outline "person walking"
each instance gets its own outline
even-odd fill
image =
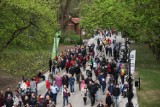
[[[81,71],[79,66],[78,65],[77,63],[76,66],[74,70],[74,71],[76,75],[76,82],[79,83],[80,81],[80,75]]]
[[[70,75],[69,81],[70,89],[71,94],[74,94],[74,84],[75,80],[74,76]]]
[[[55,104],[57,103],[57,99],[58,87],[54,84],[50,86],[50,89],[53,94],[52,102],[53,100]]]
[[[66,59],[65,67],[66,69],[67,74],[69,70],[69,69],[71,65],[70,61],[68,60],[70,59]]]
[[[50,89],[46,92],[45,97],[45,99],[48,95],[49,96],[53,103],[53,98],[54,96]]]
[[[104,78],[103,77],[101,85],[102,86],[102,90],[103,96],[106,88],[106,82]]]
[[[13,107],[13,104],[14,102],[12,98],[11,94],[7,94],[7,96],[5,100],[5,103],[6,107]]]
[[[62,78],[58,72],[57,75],[55,77],[55,83],[58,88],[60,95],[62,92]]]
[[[126,72],[124,68],[122,67],[120,71],[120,75],[122,84],[124,84],[124,79]]]
[[[11,90],[10,91],[10,87],[8,87],[6,92],[5,93],[5,100],[7,98],[10,93],[11,98],[12,96],[13,98],[13,94]]]
[[[30,83],[30,88],[32,93],[36,93],[37,89],[37,87],[36,83],[32,77]]]
[[[107,91],[106,94],[106,98],[105,103],[109,106],[107,107],[111,107],[111,106],[113,103],[112,97],[109,91]]]
[[[63,107],[65,107],[66,103],[65,103],[66,101],[68,105],[68,98],[70,95],[70,93],[66,85],[62,86],[64,87],[63,90]]]
[[[88,92],[87,85],[85,85],[84,88],[81,89],[81,94],[83,98],[84,105],[86,105],[87,98]]]
[[[36,107],[37,101],[36,97],[34,93],[31,94],[30,102],[30,106],[32,107]]]
[[[65,85],[68,89],[69,82],[69,78],[67,74],[65,73],[64,72],[62,79],[62,83],[63,87]]]
[[[120,94],[120,89],[118,84],[114,87],[113,91],[113,95],[115,100],[115,104],[116,106],[114,107],[118,107],[118,98]]]
[[[109,52],[109,57],[112,57],[112,50],[111,45],[108,50]]]
[[[91,100],[91,105],[92,107],[95,103],[95,96],[98,89],[97,88],[97,87],[93,81],[91,81],[91,85],[88,87],[89,89]]]
[[[22,105],[22,101],[21,97],[18,92],[19,91],[15,91],[15,94],[13,98],[14,102],[13,105],[16,107],[20,106],[21,107]]]

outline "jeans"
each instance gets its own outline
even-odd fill
[[[74,93],[74,84],[70,84],[70,92],[73,93]]]
[[[63,106],[65,106],[65,102],[66,100],[68,105],[68,96],[63,96]]]
[[[57,93],[55,93],[54,92],[52,102],[53,100],[56,105]]]
[[[58,89],[61,94],[62,92],[62,86],[58,86]]]
[[[52,68],[52,72],[55,76],[55,73],[56,75],[55,68]]]
[[[104,93],[106,86],[103,86],[102,84],[102,92]]]
[[[114,96],[114,101],[115,99],[114,103],[115,101],[115,107],[118,107],[118,96]]]

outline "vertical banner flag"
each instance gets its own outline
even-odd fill
[[[52,55],[51,59],[53,60],[56,54],[56,38],[54,38],[53,46]]]
[[[132,75],[135,71],[135,67],[136,55],[136,50],[132,50],[130,53],[131,65],[131,73]]]
[[[61,35],[61,32],[57,32],[54,38],[53,48],[52,53],[51,59],[53,60],[56,55],[57,55],[57,51],[60,39],[60,38],[57,37]]]

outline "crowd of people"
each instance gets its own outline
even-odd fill
[[[105,30],[105,33],[101,33],[102,37],[98,36],[97,43],[91,44],[84,43],[80,46],[76,45],[73,49],[67,50],[57,55],[53,60],[51,58],[49,61],[49,70],[50,74],[47,80],[40,70],[38,77],[39,77],[46,81],[46,85],[47,91],[45,95],[37,94],[37,84],[33,77],[31,80],[24,80],[18,84],[18,89],[13,93],[8,86],[7,90],[4,94],[1,90],[0,97],[0,107],[4,105],[7,107],[13,107],[11,106],[18,107],[56,107],[57,103],[57,96],[62,94],[63,98],[63,107],[67,106],[68,107],[72,107],[71,103],[69,103],[69,97],[75,94],[75,83],[77,83],[79,87],[78,88],[81,93],[82,98],[85,105],[89,104],[86,102],[91,101],[91,106],[94,106],[99,99],[98,93],[101,89],[102,95],[106,96],[104,103],[101,100],[97,106],[98,107],[109,107],[113,106],[118,107],[118,97],[121,95],[127,98],[128,94],[128,81],[126,77],[127,72],[127,68],[125,64],[121,63],[119,59],[119,50],[120,44],[116,42],[116,35],[112,41],[110,38],[111,34]],[[107,59],[106,56],[111,57],[110,59]],[[62,71],[66,71],[63,74]],[[119,82],[119,78],[121,79]],[[95,32],[98,33],[100,32]]]

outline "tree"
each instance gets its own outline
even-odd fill
[[[87,31],[92,31],[97,28],[115,28],[118,30],[122,31],[122,34],[127,36],[132,39],[137,40],[144,42],[148,42],[153,46],[154,46],[156,50],[154,51],[157,53],[157,59],[160,59],[159,55],[158,54],[160,52],[159,45],[160,40],[156,38],[160,33],[159,29],[160,27],[160,23],[159,25],[160,19],[160,1],[158,0],[129,0],[131,1],[122,0],[116,1],[118,0],[93,0],[89,5],[84,3],[81,6],[81,26],[86,27],[84,28],[89,30]]]
[[[46,44],[51,42],[52,40],[51,38],[54,33],[54,29],[58,28],[57,27],[56,17],[56,13],[52,8],[54,7],[48,3],[52,1],[50,0],[46,1],[40,0],[4,0],[0,2],[0,10],[1,8],[0,15],[1,13],[0,20],[0,45],[0,52],[1,52],[11,44],[15,44],[28,46],[32,46],[34,47],[37,43],[37,47],[39,43],[43,43],[47,41],[47,43]]]

